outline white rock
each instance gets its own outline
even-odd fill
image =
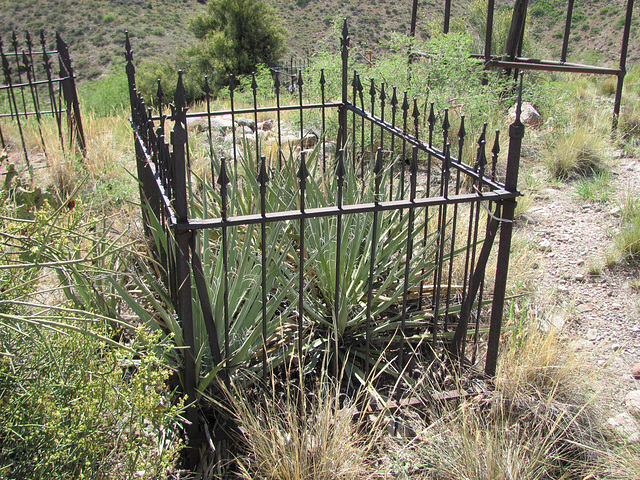
[[[617,434],[624,438],[627,442],[634,443],[640,442],[640,429],[636,420],[628,413],[624,412],[617,415],[609,419],[607,423]]]
[[[596,340],[598,336],[598,331],[595,329],[589,329],[586,334],[586,336],[587,340],[592,341],[592,342]]]
[[[625,397],[624,402],[625,406],[630,414],[639,419],[640,419],[640,390],[636,390],[628,393]]]

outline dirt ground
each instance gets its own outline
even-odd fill
[[[633,378],[631,371],[634,365],[640,362],[640,262],[626,262],[605,266],[607,251],[612,248],[614,237],[621,225],[620,206],[626,196],[640,199],[640,160],[621,157],[615,160],[610,181],[614,194],[608,202],[600,202],[581,199],[576,192],[575,183],[563,182],[553,187],[544,187],[534,194],[532,204],[519,223],[519,233],[529,237],[538,255],[535,264],[535,293],[537,302],[552,306],[550,310],[558,312],[549,316],[555,326],[562,329],[562,334],[569,344],[586,355],[585,373],[599,370],[600,385],[596,386],[606,403],[615,410],[621,409],[625,395],[630,391],[640,389],[640,381]]]

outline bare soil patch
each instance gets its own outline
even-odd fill
[[[618,409],[628,391],[640,389],[640,381],[634,379],[630,371],[640,359],[640,261],[625,261],[604,267],[607,250],[611,248],[621,223],[619,206],[627,195],[640,199],[640,160],[621,157],[611,169],[611,183],[615,193],[608,202],[589,201],[579,197],[572,182],[561,183],[557,186],[543,188],[535,195],[533,205],[525,215],[521,227],[538,250],[535,300],[548,305],[555,305],[557,314],[551,316],[557,327],[563,327],[563,333],[569,345],[586,354],[585,374],[600,368],[602,398],[611,408]]]

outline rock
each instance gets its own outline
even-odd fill
[[[246,117],[237,117],[236,122],[238,126],[247,127],[248,127],[252,130],[256,129],[255,128],[255,124],[254,120],[245,118]]]
[[[593,342],[597,339],[598,335],[598,331],[595,329],[589,329],[586,334],[587,341],[588,340]]]
[[[211,120],[212,130],[216,130],[224,134],[232,129],[234,125],[232,120],[230,116],[224,116],[220,117],[212,117]],[[208,129],[208,124],[207,127]]]
[[[581,304],[576,307],[577,311],[580,313],[586,313],[592,310],[593,309],[593,305],[589,303],[585,303],[587,304]]]
[[[581,273],[574,275],[574,280],[579,282],[583,282],[585,279],[585,275]]]
[[[543,123],[541,114],[537,110],[532,104],[528,102],[523,102],[521,109],[521,122],[526,125],[533,127],[538,127]],[[516,104],[508,111],[512,122],[516,117]]]
[[[637,363],[632,369],[632,374],[635,379],[640,380],[640,363]]]
[[[615,433],[622,437],[628,442],[635,443],[640,442],[640,429],[635,419],[630,414],[626,413],[621,413],[609,419],[607,423]]]
[[[635,418],[640,419],[640,390],[636,390],[630,392],[626,395],[624,400],[624,404],[630,414],[634,416]]]
[[[273,121],[269,119],[270,120],[266,120],[260,124],[259,123],[259,128],[264,131],[271,131],[273,128]]]
[[[543,252],[547,252],[551,251],[551,242],[547,239],[545,239],[538,243],[538,250],[542,251]]]
[[[608,213],[613,216],[619,216],[621,213],[621,208],[619,207],[615,207],[610,210],[609,211]]]
[[[194,131],[200,133],[208,129],[208,122],[207,118],[203,117],[199,117],[191,118],[187,117],[187,129],[190,131]]]

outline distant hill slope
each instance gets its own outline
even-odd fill
[[[204,10],[205,5],[193,0],[0,0],[0,30],[5,50],[10,49],[11,32],[16,31],[21,38],[27,28],[34,36],[42,29],[50,33],[57,29],[69,44],[77,75],[81,78],[94,78],[123,63],[124,30],[128,29],[132,37],[137,59],[152,57],[164,58],[194,39],[187,27],[191,16]],[[341,18],[348,18],[355,51],[366,57],[387,45],[393,32],[409,33],[412,1],[382,0],[265,0],[275,7],[289,32],[287,60],[290,55],[304,56],[320,49],[338,49]],[[615,64],[619,57],[626,2],[622,0],[575,0],[569,60],[598,64]],[[524,55],[557,58],[560,53],[567,0],[530,0],[528,27]],[[451,29],[475,31],[479,54],[485,13],[483,0],[453,0]],[[441,29],[445,1],[420,0],[418,12],[417,37],[426,37],[430,31]],[[629,63],[637,63],[640,58],[640,6],[636,6],[629,51]],[[504,32],[510,18],[507,3],[496,7],[498,52],[502,46],[499,30]]]

